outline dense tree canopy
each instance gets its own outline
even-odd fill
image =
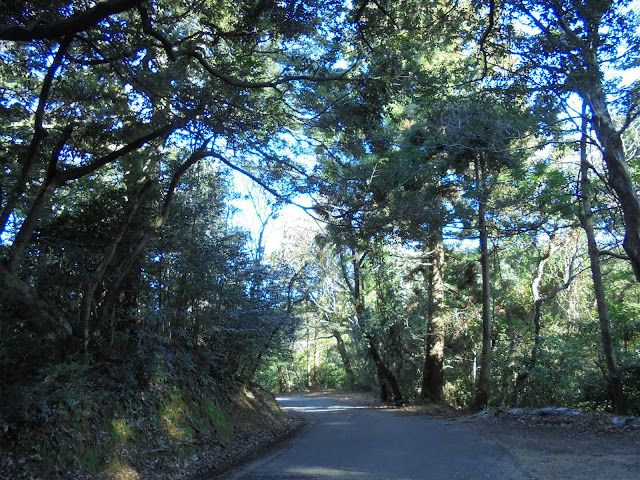
[[[320,109],[330,108],[332,98],[309,100],[317,85],[330,81],[347,82],[347,74],[333,69],[342,44],[344,25],[322,18],[345,18],[339,2],[319,2],[307,5],[275,2],[247,3],[202,2],[198,3],[101,2],[91,6],[78,1],[28,5],[8,4],[3,11],[3,160],[2,222],[4,251],[3,302],[22,310],[36,298],[40,303],[31,319],[42,333],[53,332],[60,337],[81,339],[87,351],[97,309],[109,310],[127,275],[146,252],[146,245],[169,220],[170,205],[183,187],[184,177],[197,163],[212,162],[241,171],[279,196],[287,196],[305,170],[284,149],[286,135],[296,136],[305,117]],[[65,219],[70,226],[79,221],[81,230],[96,222],[103,226],[103,241],[91,246],[92,261],[62,243],[59,247],[80,282],[74,293],[82,298],[82,313],[63,305],[65,312],[43,315],[48,294],[34,291],[37,282],[25,282],[29,269],[43,264],[44,252],[32,248],[45,224]],[[104,276],[119,263],[110,288]],[[125,256],[124,237],[134,242]]]
[[[377,389],[384,399],[399,403],[417,399],[472,408],[560,403],[623,412],[640,412],[639,322],[640,222],[638,147],[640,24],[635,1],[352,1],[325,0],[55,1],[4,2],[0,10],[0,221],[0,401],[15,423],[28,423],[29,410],[53,402],[46,379],[67,378],[61,372],[83,369],[88,378],[110,378],[112,391],[148,391],[167,374],[205,384],[245,385],[254,381],[279,389],[342,385]],[[273,248],[265,245],[263,233],[284,203],[298,203],[300,194],[314,200],[306,213],[317,222]],[[238,174],[257,185],[268,199],[254,238],[236,223],[233,202],[238,196]]]

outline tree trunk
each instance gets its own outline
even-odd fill
[[[318,387],[320,386],[319,375],[320,351],[318,348],[318,336],[317,325],[314,325],[313,351],[313,378],[314,386]]]
[[[612,337],[609,314],[607,305],[599,260],[599,253],[595,237],[593,215],[590,200],[590,183],[588,177],[588,164],[586,156],[586,144],[587,140],[586,129],[585,108],[583,107],[582,137],[580,145],[581,167],[580,171],[581,177],[581,192],[583,212],[584,213],[583,224],[587,237],[589,256],[601,334],[603,351],[607,366],[608,380],[611,387],[613,404],[616,412],[621,413],[627,411],[627,401],[624,393]]]
[[[310,330],[308,326],[306,329],[306,366],[307,384],[307,388],[311,389],[313,387],[312,370],[311,364],[310,341]]]
[[[480,260],[482,276],[482,324],[483,328],[482,341],[482,352],[480,360],[480,372],[478,377],[477,390],[471,408],[475,410],[481,410],[487,406],[489,398],[489,387],[492,349],[491,340],[492,322],[490,280],[490,259],[488,249],[488,234],[486,222],[486,213],[487,189],[485,183],[485,170],[484,157],[476,161],[476,184],[479,190],[478,226],[480,241]]]
[[[372,334],[367,331],[363,323],[363,318],[365,314],[365,308],[364,299],[361,293],[361,280],[360,268],[366,257],[365,253],[358,259],[355,251],[352,251],[353,259],[352,263],[353,267],[353,283],[349,279],[343,263],[343,274],[352,294],[359,326],[364,336],[368,340],[369,346],[369,354],[376,366],[378,378],[380,379],[381,397],[382,401],[387,401],[388,397],[388,392],[387,388],[391,390],[391,400],[396,403],[403,403],[403,398],[396,379],[393,373],[384,363],[379,353],[376,343]]]
[[[511,387],[513,372],[517,369],[515,356],[516,354],[516,350],[519,344],[518,333],[515,327],[511,312],[508,309],[508,318],[510,337],[507,359],[507,368],[503,371],[501,395],[500,401],[496,403],[501,404],[505,403],[511,389]]]
[[[533,280],[531,288],[534,302],[531,320],[534,325],[534,344],[531,351],[530,358],[526,365],[524,370],[518,374],[515,381],[515,385],[512,404],[516,408],[521,400],[524,387],[524,383],[528,378],[531,372],[536,366],[541,337],[540,338],[541,328],[540,318],[541,312],[541,305],[544,300],[540,293],[540,285],[544,272],[545,266],[552,254],[557,248],[553,244],[553,240],[550,239],[548,248],[542,257],[538,264],[536,275]]]
[[[153,235],[168,221],[169,217],[171,203],[178,183],[183,174],[193,165],[199,160],[206,156],[206,142],[201,147],[192,154],[176,171],[173,175],[166,194],[160,214],[153,224],[148,226],[142,237],[137,243],[136,247],[118,267],[116,277],[112,282],[108,289],[101,306],[100,323],[102,324],[106,321],[107,316],[114,306],[120,290],[120,285],[124,278],[128,275],[132,268],[138,260],[142,252]]]
[[[278,374],[278,379],[279,393],[284,393],[285,391],[284,374],[283,369],[284,371],[284,367],[280,364],[277,368]]]
[[[445,341],[444,290],[444,247],[441,227],[433,230],[432,242],[430,246],[432,250],[429,284],[429,295],[428,326],[424,369],[421,395],[422,399],[428,398],[435,403],[442,400],[444,392],[444,345]]]
[[[384,363],[381,358],[375,341],[372,335],[366,334],[369,345],[369,353],[376,366],[378,375],[382,383],[381,387],[383,392],[381,396],[382,400],[386,401],[387,400],[385,392],[385,388],[390,388],[391,397],[389,400],[397,404],[402,404],[404,401],[397,381],[393,373]]]
[[[534,302],[531,317],[531,321],[534,325],[534,344],[531,351],[530,359],[525,366],[525,370],[518,374],[515,383],[514,395],[512,401],[514,407],[518,405],[521,401],[520,397],[522,393],[525,382],[536,365],[541,343],[541,308],[543,304],[552,300],[562,291],[567,289],[571,284],[575,276],[574,269],[576,260],[579,254],[578,244],[576,238],[576,250],[566,267],[565,280],[561,285],[557,285],[548,296],[542,297],[540,290],[540,285],[544,271],[545,266],[551,255],[560,247],[554,244],[554,239],[552,235],[549,241],[549,245],[547,250],[541,259],[538,265],[536,277],[532,280],[532,293]]]
[[[351,364],[350,360],[347,353],[345,344],[340,332],[338,329],[333,329],[331,333],[336,339],[337,344],[337,348],[343,363],[348,382],[348,389],[355,389],[355,378]]]
[[[532,316],[532,321],[534,325],[534,344],[531,350],[530,358],[525,369],[516,376],[514,392],[512,402],[513,406],[516,408],[521,401],[524,389],[524,382],[529,378],[530,372],[534,369],[537,364],[537,360],[541,337],[541,324],[540,320],[542,299],[537,299],[534,303],[534,308]]]
[[[8,272],[13,275],[17,273],[32,238],[35,227],[39,221],[45,206],[48,204],[58,186],[47,181],[42,187],[36,199],[24,220],[17,234],[9,251],[10,253],[5,265]]]
[[[602,84],[604,76],[601,71],[596,49],[592,49],[583,52],[587,69],[591,74],[588,79],[580,82],[581,88],[579,93],[590,108],[592,116],[591,123],[603,152],[603,159],[607,167],[609,183],[618,198],[623,214],[625,229],[625,235],[623,246],[630,260],[636,280],[640,281],[640,200],[628,169],[620,130],[615,128],[608,109],[606,96]],[[599,32],[595,31],[593,35],[597,36]]]
[[[18,315],[37,332],[46,335],[53,334],[57,339],[66,340],[73,334],[72,327],[66,319],[65,313],[58,310],[54,304],[41,297],[34,288],[11,274],[4,268],[0,266],[0,302],[6,310],[15,309]]]
[[[112,264],[116,249],[123,237],[146,192],[153,185],[150,181],[145,183],[127,210],[119,228],[106,250],[101,261],[89,277],[83,293],[81,312],[81,320],[80,324],[83,331],[83,348],[85,356],[85,360],[87,360],[88,349],[90,337],[90,323],[91,309],[95,302],[94,297],[95,291],[98,285],[103,279],[107,269]]]

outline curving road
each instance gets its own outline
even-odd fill
[[[466,428],[446,420],[422,416],[400,415],[392,409],[373,409],[342,404],[330,398],[319,398],[302,394],[278,398],[281,408],[304,416],[310,424],[307,428],[278,451],[224,477],[230,480],[458,480],[492,479],[497,480],[524,480],[530,478],[522,473],[511,458],[501,447]]]

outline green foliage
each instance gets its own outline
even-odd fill
[[[10,3],[0,13],[3,19],[0,69],[4,86],[0,100],[2,129],[0,201],[2,228],[3,281],[16,287],[2,290],[2,311],[18,315],[36,294],[46,310],[52,310],[61,330],[41,319],[34,329],[28,312],[9,322],[7,332],[16,332],[2,344],[6,367],[22,353],[15,343],[31,342],[25,349],[40,349],[39,342],[52,332],[56,336],[41,353],[43,361],[57,362],[77,353],[100,360],[111,350],[131,352],[143,343],[180,343],[187,349],[207,343],[225,373],[251,378],[261,351],[292,319],[273,313],[281,303],[277,275],[248,260],[243,233],[226,227],[226,167],[243,172],[281,198],[293,193],[305,169],[284,147],[291,135],[301,130],[304,117],[325,109],[336,97],[312,94],[333,76],[346,31],[348,9],[340,2],[319,0],[297,5],[279,2],[199,2],[196,6],[182,2],[133,3],[104,6],[108,11],[79,2],[35,3],[26,8]],[[248,348],[235,350],[236,358],[223,349],[242,336]],[[31,30],[45,18],[48,27]],[[24,362],[32,374],[38,363]]]
[[[11,391],[11,395],[20,395],[20,400],[13,403],[16,408],[3,418],[3,427],[7,433],[0,448],[6,458],[12,458],[17,469],[20,459],[22,472],[13,472],[21,479],[26,473],[35,476],[64,472],[70,478],[86,478],[123,465],[136,466],[150,458],[149,451],[156,458],[164,453],[168,444],[177,456],[187,456],[193,454],[192,442],[198,439],[221,442],[233,441],[236,421],[232,415],[232,398],[237,387],[229,383],[220,383],[206,374],[195,374],[184,361],[180,364],[166,352],[157,356],[153,375],[149,371],[147,380],[132,377],[122,378],[117,370],[110,370],[105,376],[104,367],[90,368],[78,363],[58,364],[47,369],[43,382]]]
[[[612,408],[582,240],[574,152],[577,121],[567,109],[573,91],[590,100],[593,133],[588,143],[603,146],[605,167],[593,151],[593,201],[615,346],[631,410],[640,410],[639,337],[640,296],[633,275],[620,253],[630,217],[612,176],[603,125],[622,131],[632,179],[637,179],[637,86],[602,80],[601,67],[609,62],[626,69],[638,62],[637,16],[624,3],[506,2],[503,6],[405,0],[392,3],[325,0],[158,2],[115,2],[116,10],[103,15],[89,1],[8,2],[0,13],[0,131],[0,206],[2,222],[0,257],[0,414],[5,424],[4,452],[14,447],[44,469],[95,474],[107,455],[115,466],[119,450],[146,456],[141,447],[154,435],[173,438],[189,456],[188,440],[207,434],[225,442],[234,436],[234,424],[217,401],[229,390],[257,379],[274,389],[358,386],[383,391],[396,383],[403,399],[420,397],[436,315],[444,332],[444,400],[464,408],[474,399],[482,346],[482,284],[476,249],[481,210],[487,221],[491,266],[491,405],[566,404],[595,409]],[[312,211],[325,223],[312,246],[307,231],[271,259],[252,249],[247,233],[231,225],[229,201],[234,195],[230,169],[245,174],[268,191],[277,206],[298,193],[313,193],[319,201]],[[445,235],[444,292],[434,292],[432,248]],[[310,173],[308,154],[313,149],[318,161]]]

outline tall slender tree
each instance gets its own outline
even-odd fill
[[[599,322],[603,352],[607,367],[607,379],[611,388],[614,409],[618,412],[625,412],[627,408],[627,400],[624,392],[617,360],[614,343],[612,336],[610,317],[606,299],[602,273],[600,265],[600,254],[596,240],[590,190],[589,171],[589,165],[587,149],[588,138],[586,112],[586,101],[583,105],[582,114],[580,149],[580,193],[583,212],[582,224],[587,236],[588,251]]]

